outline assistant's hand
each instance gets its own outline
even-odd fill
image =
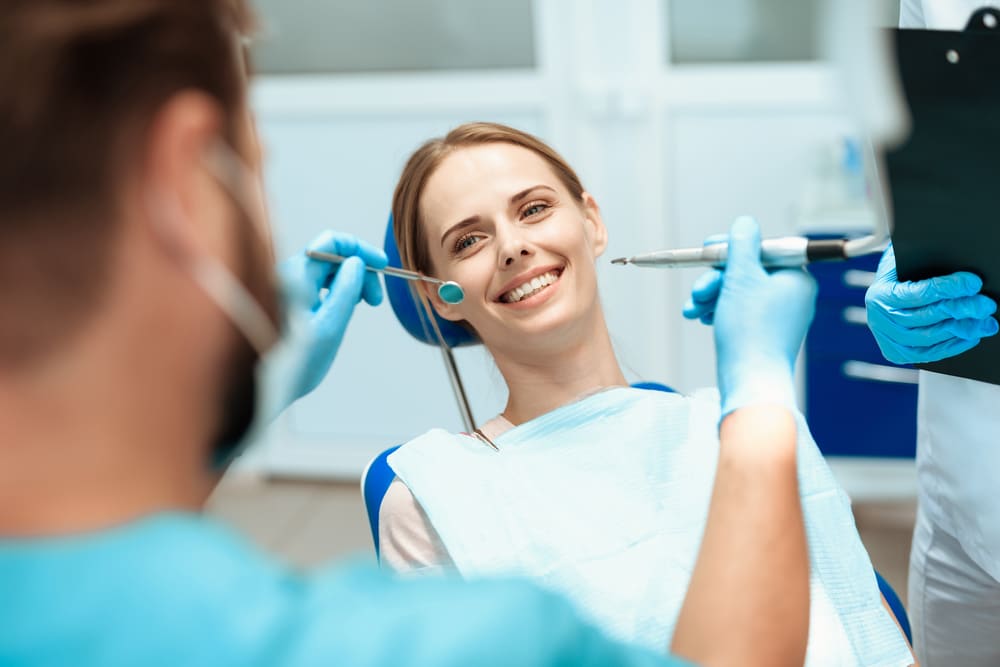
[[[305,253],[305,249],[279,264],[278,274],[289,300],[308,310],[309,348],[293,400],[300,398],[315,389],[325,377],[334,360],[355,307],[361,299],[374,306],[380,304],[383,298],[383,290],[377,274],[365,270],[365,265],[381,269],[388,264],[384,252],[348,234],[326,231],[308,245],[307,249],[324,251],[348,257],[347,261],[339,265],[311,259]],[[321,293],[324,288],[328,290],[326,294]]]
[[[969,272],[960,272],[919,281],[898,282],[893,246],[889,244],[880,261],[875,280],[865,293],[868,324],[885,358],[895,363],[920,363],[936,361],[962,353],[977,345],[982,338],[998,333],[998,321],[992,316],[997,310],[997,302],[979,293],[983,283],[979,277]]]
[[[756,220],[743,216],[734,222],[730,232],[727,264],[724,271],[710,271],[699,279],[684,309],[684,317],[714,324],[718,382],[722,400],[722,416],[751,403],[777,403],[795,406],[793,370],[795,360],[814,313],[816,293],[815,281],[801,268],[765,270],[760,263],[760,231]]]

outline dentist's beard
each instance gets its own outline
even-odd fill
[[[257,392],[255,370],[259,359],[257,354],[253,349],[242,337],[238,337],[231,346],[223,377],[223,383],[220,401],[220,417],[210,454],[212,467],[220,471],[232,461],[234,450],[241,444],[253,422],[255,414]]]

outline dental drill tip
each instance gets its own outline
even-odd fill
[[[621,258],[616,258],[611,260],[611,264],[625,265],[629,263],[629,259],[626,257],[619,257]]]

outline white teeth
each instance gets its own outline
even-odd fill
[[[553,283],[559,278],[558,273],[552,271],[529,280],[522,285],[511,290],[501,297],[501,300],[510,303],[515,303],[531,295]]]

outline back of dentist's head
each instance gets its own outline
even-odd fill
[[[28,369],[67,343],[96,316],[107,293],[129,205],[127,187],[145,164],[147,141],[162,106],[182,91],[197,92],[219,109],[221,137],[243,152],[238,136],[246,102],[245,64],[238,38],[248,27],[249,13],[238,0],[7,0],[0,5],[0,313],[0,373]]]

